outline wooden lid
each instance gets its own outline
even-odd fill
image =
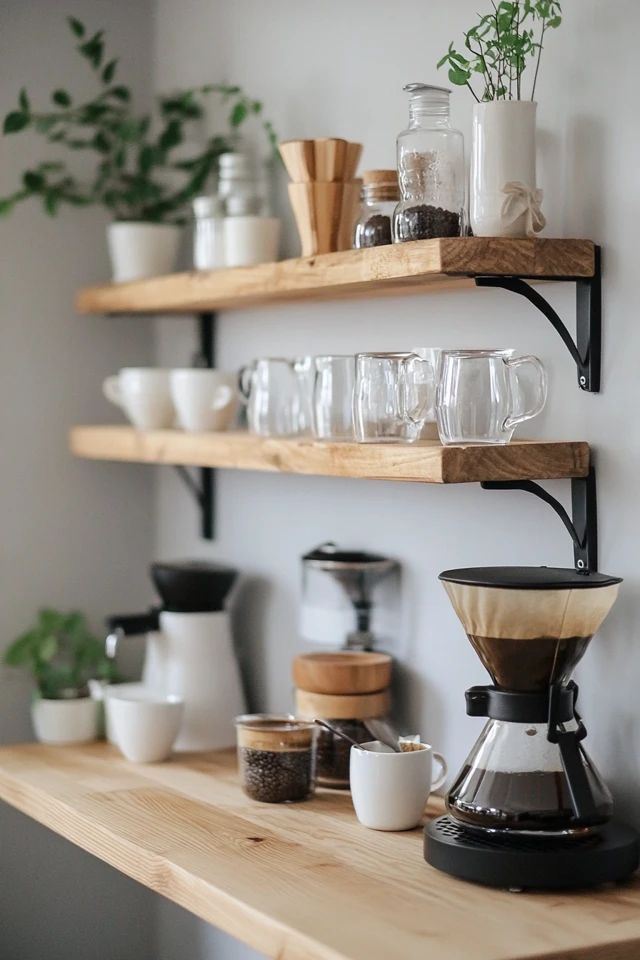
[[[364,185],[373,184],[389,184],[397,187],[398,181],[397,173],[396,169],[378,169],[376,170],[370,170],[363,172],[362,177]]]
[[[298,689],[296,693],[296,712],[298,716],[307,719],[319,718],[328,720],[377,718],[384,716],[389,712],[391,700],[389,691],[387,690],[371,694],[337,696],[310,692]]]
[[[306,750],[310,749],[315,732],[314,724],[284,716],[253,715],[246,715],[235,719],[238,746],[258,750],[262,750],[270,752],[284,752]]]

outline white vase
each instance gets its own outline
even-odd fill
[[[529,101],[500,100],[474,104],[472,138],[470,200],[470,221],[474,236],[496,236],[523,237],[529,234],[530,218],[525,210],[514,219],[503,212],[506,197],[505,188],[507,184],[520,184],[534,195],[536,190],[536,153],[535,140],[537,103]]]
[[[42,743],[59,745],[63,744],[88,742],[96,739],[98,730],[98,704],[89,696],[84,698],[52,700],[41,698],[34,699],[31,709],[32,721],[36,738]]]
[[[112,266],[113,281],[124,282],[171,273],[175,270],[183,229],[178,225],[131,222],[114,222],[107,227],[107,240]]]

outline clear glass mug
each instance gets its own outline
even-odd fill
[[[311,428],[311,397],[313,378],[313,368],[312,357],[294,359],[278,358],[261,358],[242,368],[239,373],[239,390],[247,406],[247,418],[250,432],[262,436],[295,436],[309,433]]]
[[[356,382],[354,392],[353,412],[356,441],[361,442],[413,442],[419,438],[433,403],[435,384],[435,373],[431,363],[413,353],[363,353],[356,356]]]
[[[513,350],[451,350],[443,352],[436,396],[436,413],[440,439],[443,444],[458,444],[471,443],[500,444],[509,442],[517,424],[537,416],[544,408],[547,396],[547,376],[541,361],[534,356],[513,357]]]
[[[356,359],[353,355],[346,356],[329,355],[315,357],[315,371],[313,401],[313,430],[316,438],[326,440],[349,441],[354,439],[353,411],[353,399],[355,380]]]

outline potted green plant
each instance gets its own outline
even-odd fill
[[[82,613],[75,611],[65,613],[50,609],[41,609],[34,625],[15,640],[6,651],[4,660],[7,665],[30,669],[37,688],[32,704],[32,721],[37,739],[43,743],[58,744],[74,742],[86,742],[96,738],[98,725],[98,705],[89,695],[88,682],[92,679],[111,681],[116,680],[113,661],[106,657],[103,643],[92,634]]]
[[[492,9],[464,34],[464,53],[457,50],[452,42],[437,67],[447,66],[449,79],[453,84],[468,87],[475,99],[473,121],[471,161],[470,220],[474,234],[480,236],[530,236],[544,228],[545,220],[541,210],[542,191],[537,188],[535,139],[536,121],[535,93],[546,34],[561,25],[561,4],[555,0],[503,0],[498,3],[492,1]],[[523,76],[527,70],[534,71],[527,97]]]
[[[17,106],[3,119],[5,136],[31,130],[42,136],[58,155],[24,171],[20,188],[0,200],[0,214],[8,215],[19,202],[35,197],[40,199],[47,214],[54,216],[64,204],[75,206],[102,205],[113,219],[107,231],[114,280],[123,281],[170,272],[175,266],[181,235],[191,200],[205,191],[216,171],[219,155],[234,150],[239,128],[249,117],[262,115],[262,102],[247,97],[238,85],[211,84],[158,98],[154,114],[136,114],[130,88],[116,81],[119,60],[106,57],[104,30],[88,35],[84,24],[74,17],[67,18],[76,41],[76,49],[95,74],[99,90],[92,99],[77,102],[69,91],[58,88],[51,93],[51,107],[42,111],[35,108],[26,89],[21,90]],[[194,130],[204,117],[206,99],[212,95],[221,97],[227,111],[228,130],[208,137],[203,145],[195,147]],[[88,153],[96,161],[93,176],[88,181],[74,173],[73,154]],[[270,122],[262,122],[272,150],[277,139]],[[59,158],[61,149],[70,151],[71,163]]]

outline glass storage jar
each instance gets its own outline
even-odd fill
[[[224,230],[223,203],[219,197],[203,195],[194,199],[192,205],[194,216],[193,262],[196,269],[203,270],[216,268],[224,266]]]
[[[256,177],[251,159],[247,154],[237,153],[225,153],[219,157],[219,168],[218,195],[222,199],[225,216],[256,216],[263,213],[263,200],[260,194],[260,186]]]
[[[363,248],[392,244],[392,226],[394,210],[400,197],[396,170],[370,170],[363,173],[363,185],[361,193],[362,202],[359,216],[355,226],[353,244],[354,248]]]
[[[384,718],[388,715],[392,703],[389,689],[369,694],[343,695],[321,694],[297,689],[295,699],[297,716],[307,719],[317,718],[324,720],[360,744],[376,739],[366,727],[366,720]],[[317,785],[337,789],[349,789],[350,744],[324,728],[318,727],[316,762]]]
[[[459,236],[465,234],[465,182],[463,137],[461,132],[451,127],[449,113],[450,90],[413,82],[403,88],[409,95],[409,126],[397,137],[397,164],[401,199],[395,209],[393,225],[394,242],[401,242],[422,239]]]
[[[315,750],[317,728],[313,723],[297,720],[289,715],[256,714],[239,716],[235,719],[240,777],[244,791],[253,800],[269,803],[296,802],[306,800],[315,791]]]

